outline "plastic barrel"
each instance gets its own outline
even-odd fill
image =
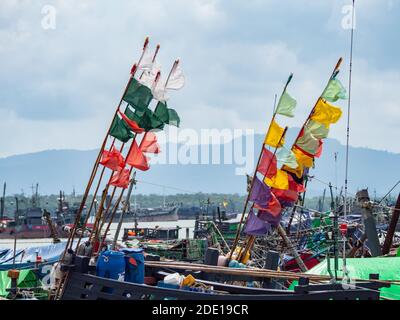
[[[142,284],[144,283],[145,267],[143,249],[124,249],[123,251],[125,254],[125,281],[128,282]]]
[[[116,280],[120,279],[124,276],[125,270],[125,261],[123,252],[107,250],[102,253],[98,259],[96,267],[96,272],[97,276],[103,277],[105,278],[116,279]]]

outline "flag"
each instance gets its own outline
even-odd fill
[[[258,213],[258,217],[263,220],[275,225],[279,224],[281,217],[282,208],[280,203],[273,193],[271,193],[271,199],[266,209],[264,210],[259,210]]]
[[[160,153],[160,147],[158,143],[157,142],[157,136],[152,132],[147,132],[144,136],[140,144],[140,147],[139,147],[142,152],[152,153],[156,154]]]
[[[131,148],[127,156],[126,160],[127,164],[131,165],[131,166],[143,171],[147,171],[149,169],[148,160],[148,159],[139,148],[136,142],[137,141],[133,141]]]
[[[159,101],[166,102],[169,98],[167,91],[164,84],[160,81],[158,81],[158,82],[154,87],[153,85],[151,93],[152,92],[154,99],[155,99]]]
[[[282,128],[273,120],[271,123],[270,127],[266,136],[264,143],[270,146],[275,148],[283,146],[284,142],[284,137],[282,137],[282,136],[284,132],[284,128]]]
[[[136,79],[132,78],[130,83],[123,97],[124,102],[125,101],[137,110],[142,111],[147,109],[153,97],[152,93],[150,88],[138,82]]]
[[[154,82],[158,73],[161,69],[161,65],[160,65],[155,61],[154,61],[149,69],[144,71],[142,75],[140,77],[138,81],[142,84],[150,88],[154,85]]]
[[[128,125],[132,131],[136,133],[140,133],[144,132],[144,129],[139,127],[139,126],[136,122],[136,121],[129,119],[125,114],[118,110],[118,112],[121,117]]]
[[[143,111],[139,111],[139,110],[134,111],[128,106],[125,111],[125,115],[130,119],[133,120],[142,128],[147,132],[151,130],[162,130],[164,127],[164,123],[149,109],[148,108]]]
[[[120,141],[125,143],[134,136],[128,125],[124,120],[120,119],[118,115],[115,117],[111,126],[109,134]]]
[[[295,108],[297,103],[295,99],[293,98],[285,91],[281,96],[279,100],[276,112],[278,114],[284,115],[290,117],[294,117],[294,110]]]
[[[322,143],[321,139],[315,138],[311,132],[307,127],[305,127],[301,130],[299,138],[297,139],[296,146],[297,147],[306,153],[310,155],[315,156],[320,149],[320,147]]]
[[[112,177],[110,181],[110,185],[112,185],[116,187],[120,187],[125,189],[129,186],[130,176],[130,170],[128,169],[122,169],[122,170],[115,172]]]
[[[306,154],[301,150],[295,146],[292,149],[293,152],[297,160],[298,164],[303,166],[309,168],[313,166],[314,161],[313,157],[310,156]]]
[[[321,123],[311,120],[309,120],[305,126],[306,130],[310,132],[315,138],[320,139],[324,139],[328,137],[329,131],[329,127]]]
[[[300,193],[305,191],[304,187],[302,184],[298,184],[293,178],[290,173],[289,175],[288,173],[288,177],[289,185],[288,190],[283,190],[272,188],[271,190],[272,192],[277,198],[280,202],[282,204],[283,202],[288,203],[292,202],[296,202]]]
[[[277,169],[277,161],[275,155],[271,152],[265,148],[263,148],[262,154],[259,165],[258,164],[257,171],[259,172],[264,176],[271,178],[272,177],[276,175]]]
[[[146,47],[140,62],[138,68],[138,70],[145,71],[151,71],[153,66],[153,56],[149,50],[148,47]]]
[[[278,168],[277,173],[274,177],[271,178],[265,177],[264,182],[269,186],[272,188],[287,190],[289,186],[288,179],[288,173]]]
[[[330,104],[326,101],[322,99],[319,99],[313,113],[310,119],[323,124],[328,128],[330,124],[335,123],[339,120],[342,114],[342,113],[341,109]]]
[[[283,165],[287,166],[293,169],[295,169],[299,166],[298,165],[296,158],[294,154],[291,150],[289,150],[284,147],[277,151],[277,159],[280,164],[282,164],[278,166],[281,167]]]
[[[328,101],[333,102],[335,102],[340,99],[347,99],[346,90],[340,81],[336,79],[331,79],[328,83],[328,84],[323,93],[321,97]]]
[[[105,150],[104,149],[102,155],[101,159],[100,164],[114,171],[118,171],[124,168],[125,164],[125,162],[124,158],[118,150],[113,147],[112,147],[111,151]]]
[[[244,231],[246,234],[256,236],[263,236],[270,230],[271,226],[268,222],[265,221],[260,219],[254,214],[253,209],[251,209],[249,213],[249,214]]]
[[[287,172],[295,174],[300,180],[303,176],[304,169],[303,165],[301,165],[299,164],[296,168],[292,168],[285,165],[282,166],[282,170],[286,171]]]
[[[167,83],[166,84],[166,89],[170,89],[175,90],[181,89],[184,85],[185,82],[185,78],[183,73],[181,69],[179,63],[170,75]]]
[[[168,108],[166,102],[163,102],[159,101],[156,107],[154,112],[155,116],[159,119],[164,123],[178,127],[179,127],[180,123],[180,119],[177,113],[174,109],[170,108]]]
[[[271,193],[270,188],[261,181],[255,176],[249,200],[253,202],[257,208],[260,208],[265,209],[268,205],[269,202],[271,198]]]

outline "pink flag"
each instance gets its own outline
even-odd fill
[[[156,154],[160,153],[160,147],[158,143],[157,142],[157,136],[152,132],[147,132],[144,136],[141,142],[140,146],[140,150],[143,152],[152,153]]]
[[[128,154],[126,160],[128,164],[140,170],[145,171],[149,169],[148,159],[143,153],[138,146],[135,140],[133,143],[131,149]]]

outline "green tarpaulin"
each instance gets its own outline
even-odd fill
[[[400,280],[400,257],[378,257],[376,258],[350,258],[346,259],[347,270],[349,271],[348,276],[352,279],[358,279],[369,280],[369,274],[379,274],[379,280]],[[400,285],[391,285],[391,288],[381,288],[381,297],[391,299],[400,300]],[[305,273],[320,275],[329,275],[327,267],[327,261],[325,260]],[[339,261],[339,271],[338,276],[342,277],[342,258]],[[330,263],[332,272],[333,272],[334,260],[331,258]]]
[[[35,274],[32,270],[20,270],[19,279],[18,277],[17,286],[20,288],[28,288],[37,287],[39,282],[36,275]],[[0,271],[0,295],[1,297],[5,297],[10,293],[5,289],[9,289],[11,286],[11,279],[7,276],[8,272],[9,271]]]

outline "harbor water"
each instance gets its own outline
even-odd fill
[[[144,228],[148,227],[152,228],[157,226],[161,228],[166,227],[174,227],[178,226],[182,229],[179,230],[179,238],[186,238],[186,229],[189,228],[189,237],[193,238],[193,233],[195,224],[195,220],[179,220],[177,221],[165,221],[143,222],[138,222],[138,228]],[[17,239],[17,249],[22,248],[45,245],[53,243],[51,238],[41,238],[39,239]],[[8,248],[12,248],[14,244],[14,240],[12,239],[0,239],[0,249]],[[118,223],[115,222],[111,224],[110,229],[108,234],[108,238],[112,239],[114,238]],[[119,235],[119,240],[121,240],[123,233],[123,228],[131,228],[135,226],[133,222],[122,223],[121,231]],[[60,239],[63,241],[64,239]]]

